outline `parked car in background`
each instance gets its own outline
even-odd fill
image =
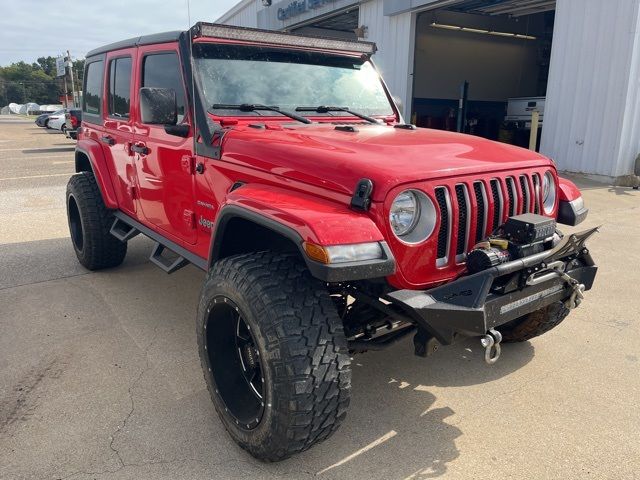
[[[49,116],[48,120],[46,122],[46,126],[47,128],[59,130],[65,133],[67,128],[65,123],[66,121],[66,110],[62,110]]]
[[[65,133],[67,137],[73,139],[77,139],[77,131],[81,124],[82,114],[81,109],[77,108],[72,108],[74,109],[69,109],[65,115],[65,121],[66,131]]]
[[[59,110],[55,112],[48,112],[40,115],[36,118],[35,122],[37,126],[42,127],[48,127],[48,121],[51,116],[55,115],[59,115],[64,113],[64,110]]]

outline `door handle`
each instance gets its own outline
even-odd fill
[[[101,141],[106,144],[110,146],[112,146],[116,143],[114,138],[109,135],[106,135],[101,137]]]
[[[136,143],[131,146],[131,151],[132,151],[141,155],[147,155],[149,152],[149,148],[143,143]]]

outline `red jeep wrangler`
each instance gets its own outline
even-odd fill
[[[327,438],[345,418],[350,396],[350,357],[353,353],[382,349],[412,334],[417,355],[426,356],[461,337],[480,337],[489,364],[498,360],[501,341],[526,341],[558,325],[592,285],[597,269],[584,243],[594,230],[563,237],[555,223],[576,225],[588,214],[579,191],[570,181],[559,178],[552,161],[533,152],[467,135],[422,129],[406,124],[371,60],[376,45],[201,23],[187,31],[163,33],[123,41],[89,52],[86,62],[82,124],[75,154],[77,174],[70,179],[67,191],[68,220],[74,249],[81,264],[91,270],[117,266],[125,257],[128,240],[140,233],[156,242],[149,259],[168,274],[191,262],[207,273],[198,308],[196,331],[204,377],[221,420],[235,441],[259,459],[277,461]]]

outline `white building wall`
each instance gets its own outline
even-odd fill
[[[640,81],[639,0],[558,0],[541,151],[555,160],[560,169],[612,177],[629,174],[640,150],[640,95],[639,91]]]
[[[360,4],[359,23],[369,29],[365,40],[377,43],[378,50],[373,59],[386,82],[392,94],[402,99],[405,118],[408,122],[411,109],[412,95],[412,81],[415,38],[415,13],[408,12],[392,16],[383,16],[384,0],[371,0]]]
[[[258,28],[257,19],[257,14],[258,10],[263,8],[261,0],[243,0],[222,16],[215,22],[236,26],[241,26],[251,28]]]

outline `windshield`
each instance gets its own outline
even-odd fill
[[[300,107],[334,106],[347,108],[368,115],[394,115],[393,111],[378,75],[371,63],[365,59],[320,53],[285,50],[269,47],[205,44],[195,44],[194,51],[196,68],[208,108],[216,104],[238,105],[243,104],[253,104],[275,106],[292,111]],[[267,111],[251,112],[226,112],[222,114],[274,115]],[[349,114],[338,112],[325,112],[325,114],[344,116]],[[314,111],[302,115],[318,115]]]

